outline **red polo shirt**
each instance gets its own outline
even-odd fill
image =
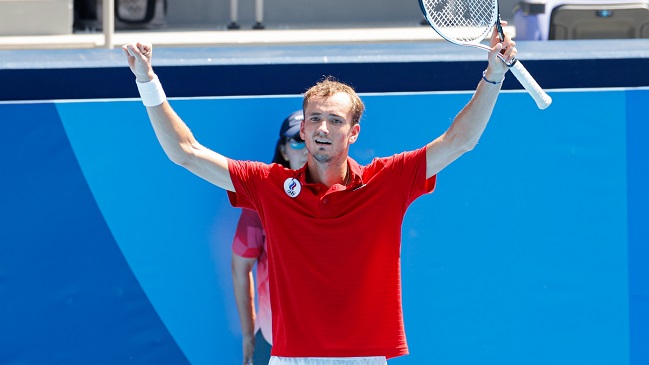
[[[426,180],[426,157],[425,148],[388,157],[374,159],[368,166],[361,166],[349,157],[348,162],[352,176],[348,185],[335,185],[327,189],[323,184],[306,183],[306,166],[299,170],[289,170],[277,164],[229,160],[229,169],[236,193],[228,192],[232,205],[257,210],[267,233],[273,330],[272,355],[286,357],[319,357],[400,356],[408,353],[404,329],[401,301],[400,250],[402,221],[408,206],[418,197],[435,189],[435,177]]]

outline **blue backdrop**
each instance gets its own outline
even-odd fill
[[[647,89],[553,91],[554,105],[540,112],[526,93],[506,92],[501,96],[488,129],[476,148],[439,174],[437,191],[414,202],[404,221],[402,254],[404,310],[411,355],[389,361],[393,364],[647,364],[649,335],[649,274],[646,267],[649,258],[646,210],[649,184],[646,111]],[[240,362],[240,332],[230,277],[230,246],[239,212],[228,204],[225,193],[169,162],[157,142],[140,101],[112,99],[106,100],[0,104],[0,126],[5,137],[0,149],[3,158],[0,213],[0,329],[0,364],[234,364]],[[281,117],[300,107],[300,95],[263,97],[231,97],[172,100],[172,104],[203,144],[233,158],[270,161]],[[352,148],[351,156],[363,164],[374,158],[420,147],[443,132],[471,94],[461,93],[393,93],[362,94],[367,107],[359,140]]]

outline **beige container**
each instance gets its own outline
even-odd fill
[[[60,35],[71,34],[73,29],[73,0],[0,0],[0,36],[54,35]]]

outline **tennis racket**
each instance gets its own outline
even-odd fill
[[[504,40],[497,0],[419,0],[421,9],[428,23],[442,38],[454,44],[478,48],[490,51],[490,47],[480,43],[492,32],[495,25],[500,39]],[[552,100],[550,96],[545,93],[521,63],[515,59],[507,64],[500,53],[499,58],[509,66],[512,72],[523,86],[533,98],[540,109],[545,109],[551,104]]]

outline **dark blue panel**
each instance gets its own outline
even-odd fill
[[[2,250],[0,260],[0,364],[160,364],[164,363],[187,364],[187,360],[170,335],[138,284],[107,227],[81,172],[53,104],[23,104],[19,105],[0,105],[0,126],[4,137],[0,147],[0,154],[3,158],[0,188],[2,199],[0,206],[0,243]]]
[[[480,73],[486,65],[486,54],[481,51],[454,46],[445,42],[428,43],[380,44],[279,46],[257,47],[161,48],[156,51],[154,63],[169,97],[300,94],[324,75],[332,75],[355,86],[359,92],[400,92],[473,90],[480,79]],[[12,85],[12,88],[0,88],[0,100],[30,100],[124,98],[137,96],[134,79],[121,53],[116,50],[75,51],[0,52],[0,57],[8,60],[6,69],[0,60],[0,84]],[[624,43],[578,42],[532,42],[522,45],[524,65],[545,89],[572,88],[636,87],[649,85],[649,57],[633,52],[633,47],[644,47],[645,43]],[[504,89],[523,89],[513,76],[505,80]],[[527,55],[536,53],[536,57],[528,60]],[[630,47],[626,52],[618,48]]]
[[[103,98],[115,96],[124,97],[137,97],[137,90],[134,86],[134,77],[128,67],[120,68],[94,68],[31,69],[0,69],[0,84],[14,86],[10,88],[0,88],[0,100],[42,100],[65,99],[86,99]]]
[[[649,100],[649,90],[637,90],[627,92],[627,104],[628,202],[628,238],[630,314],[630,365],[642,365],[649,364],[649,299],[649,229],[647,211],[649,204],[649,146],[649,126],[647,122],[647,100]]]

